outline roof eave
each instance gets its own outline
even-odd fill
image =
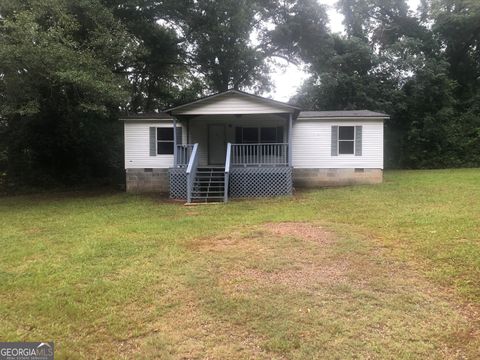
[[[149,121],[170,121],[174,120],[170,117],[168,118],[126,118],[125,117],[117,119],[120,121],[132,121],[136,122]]]
[[[391,118],[387,115],[383,116],[332,116],[320,117],[321,116],[302,117],[300,116],[296,119],[301,120],[351,120],[359,120],[372,119],[370,120],[378,119],[382,119],[382,120]]]

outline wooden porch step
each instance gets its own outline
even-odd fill
[[[223,167],[206,167],[198,167],[194,181],[191,196],[192,203],[202,203],[223,202],[224,198],[225,182],[224,176],[225,168]]]
[[[194,189],[193,188],[192,193],[199,193],[207,195],[213,193],[224,193],[224,189],[222,188],[218,188],[214,189]]]
[[[212,182],[219,183],[223,183],[224,181],[224,179],[222,178],[195,178],[194,182],[208,183]]]
[[[222,191],[224,190],[215,190],[211,191],[199,190],[196,190],[192,191],[192,194],[200,195],[205,196],[221,194],[225,193]]]
[[[191,197],[192,201],[195,200],[202,200],[206,201],[211,200],[223,200],[223,196],[211,196],[207,197],[199,196],[193,196]]]
[[[196,179],[215,179],[217,180],[221,179],[225,179],[224,178],[223,174],[222,176],[216,176],[204,175],[200,175],[202,176],[197,176]]]
[[[220,187],[218,186],[216,187],[211,187],[210,189],[203,187],[205,188],[195,188],[194,187],[193,192],[200,192],[204,193],[217,191],[217,192],[221,191],[222,192],[224,191],[224,187]]]
[[[212,183],[224,183],[224,180],[208,180],[210,179],[200,180],[198,179],[193,182],[195,183],[201,183],[205,184]]]

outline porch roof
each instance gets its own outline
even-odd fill
[[[189,103],[165,110],[166,113],[173,115],[199,115],[250,114],[263,114],[270,113],[274,114],[285,113],[290,113],[296,116],[300,112],[300,108],[289,104],[266,98],[244,92],[232,89],[226,91],[208,96]]]

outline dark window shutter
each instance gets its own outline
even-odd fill
[[[183,144],[182,137],[182,127],[177,126],[176,131],[176,137],[177,145],[181,145]]]
[[[362,126],[355,126],[355,156],[362,156]]]
[[[156,134],[156,128],[154,127],[150,127],[149,130],[149,150],[150,156],[156,156],[156,141],[157,143]]]
[[[332,126],[331,129],[331,156],[337,156],[338,154],[338,126]]]
[[[240,127],[236,127],[235,130],[235,143],[239,144],[242,143],[242,128]]]

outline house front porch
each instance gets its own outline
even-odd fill
[[[169,169],[170,189],[170,197],[176,199],[184,199],[188,202],[226,201],[230,198],[279,196],[292,194],[292,158],[291,147],[293,119],[296,113],[296,108],[284,104],[235,93],[227,97],[203,100],[196,104],[190,104],[167,111],[173,118],[175,128],[181,127],[184,133],[175,135],[174,165]]]
[[[185,199],[189,202],[210,201],[226,201],[230,198],[255,197],[264,197],[286,195],[292,194],[292,168],[288,161],[288,143],[248,144],[237,144],[227,143],[224,165],[206,166],[199,165],[200,153],[199,143],[194,144],[177,145],[177,164],[169,169],[170,179],[170,198]]]
[[[178,131],[175,140],[174,163],[170,170],[170,198],[184,199],[188,202],[213,201],[226,201],[230,198],[278,196],[292,194],[292,179],[291,156],[289,147],[290,129],[290,117],[286,114],[222,114],[224,115],[181,116],[175,117],[175,127],[183,129],[186,133],[181,135]],[[187,140],[188,144],[181,144],[182,140]]]

